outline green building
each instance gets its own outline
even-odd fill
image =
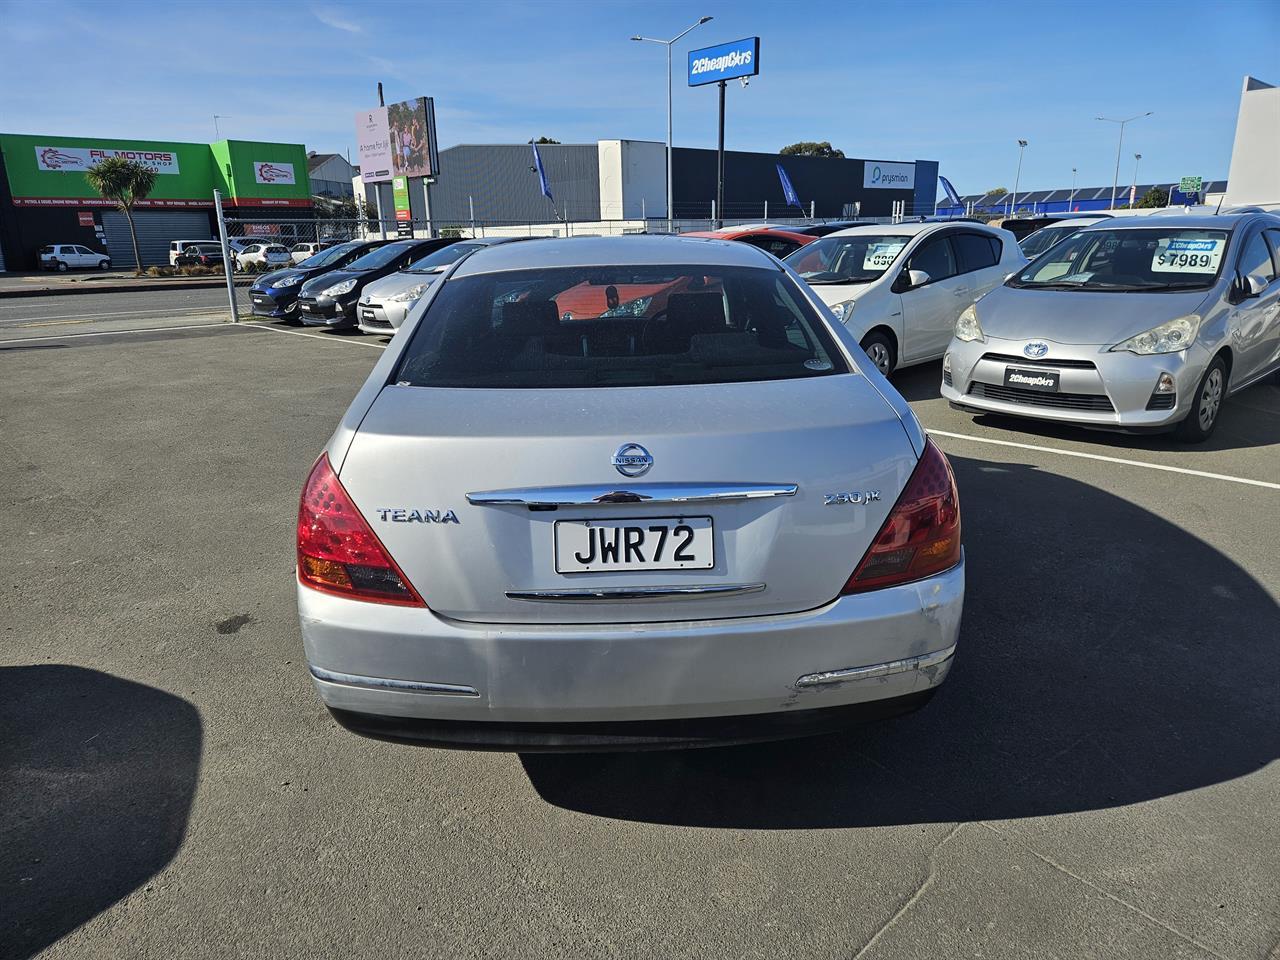
[[[181,239],[211,239],[217,235],[212,192],[222,191],[226,215],[248,220],[275,221],[281,225],[260,224],[261,232],[291,237],[288,220],[310,220],[313,214],[306,151],[304,145],[228,140],[207,144],[0,133],[0,270],[36,269],[38,249],[50,243],[75,243],[108,253],[115,266],[133,266],[133,253],[124,216],[89,186],[84,172],[105,157],[121,155],[146,163],[157,170],[156,186],[149,197],[134,209],[143,265],[168,263],[169,242]]]

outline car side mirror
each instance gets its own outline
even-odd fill
[[[916,269],[908,269],[901,273],[894,285],[894,292],[901,293],[924,285],[930,282],[931,278],[927,272]]]
[[[1246,295],[1246,299],[1256,297],[1262,294],[1266,289],[1268,282],[1264,277],[1257,275],[1246,275],[1244,278],[1244,291]]]

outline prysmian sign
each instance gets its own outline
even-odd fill
[[[117,156],[136,161],[152,168],[161,174],[180,174],[177,154],[167,151],[140,150],[59,146],[55,147],[36,145],[35,150],[38,170],[57,172],[81,172],[95,166],[104,159]]]
[[[689,52],[688,86],[694,86],[757,75],[759,71],[759,37],[750,37]]]
[[[915,185],[915,163],[872,161],[866,161],[864,167],[864,188],[913,190]]]

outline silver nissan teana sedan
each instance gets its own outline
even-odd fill
[[[958,500],[951,468],[899,396],[796,274],[757,248],[728,241],[639,236],[537,240],[483,249],[450,268],[415,307],[363,386],[305,482],[297,529],[297,598],[306,654],[319,696],[343,726],[365,735],[459,747],[531,750],[645,749],[770,739],[819,732],[920,707],[946,677],[956,648],[965,585]]]

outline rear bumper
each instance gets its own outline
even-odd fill
[[[305,650],[319,696],[344,725],[370,735],[504,749],[534,747],[572,749],[765,739],[849,723],[827,709],[879,703],[926,693],[945,680],[957,640],[963,603],[964,562],[944,574],[913,584],[838,599],[816,610],[775,616],[664,623],[600,624],[478,624],[445,619],[427,610],[368,604],[297,587]],[[910,698],[894,709],[885,704],[859,711],[874,716],[913,708]],[[760,716],[780,722],[770,734],[767,723]]]

